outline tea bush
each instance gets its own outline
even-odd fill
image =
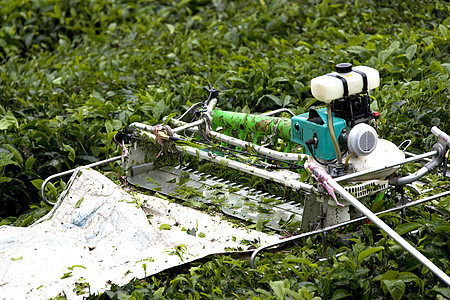
[[[116,155],[120,149],[111,141],[114,134],[124,126],[137,120],[156,125],[166,114],[182,112],[190,105],[206,98],[203,88],[209,82],[221,90],[218,106],[225,110],[261,112],[286,106],[298,114],[318,105],[308,90],[311,78],[333,71],[334,64],[341,62],[370,66],[380,71],[381,86],[372,93],[372,109],[381,112],[380,135],[398,144],[407,139],[413,141],[409,151],[421,153],[429,150],[436,140],[430,131],[432,125],[450,133],[449,68],[450,13],[447,1],[373,1],[307,0],[303,1],[263,0],[256,1],[194,0],[167,1],[83,0],[70,1],[52,0],[13,0],[0,3],[0,188],[0,224],[27,225],[50,209],[41,202],[37,187],[51,174]],[[397,258],[398,249],[375,228],[368,226],[367,232],[373,232],[373,242],[358,240],[345,256],[322,264],[315,263],[316,244],[307,243],[289,253],[265,254],[256,274],[249,270],[246,261],[222,256],[210,262],[195,265],[186,273],[179,275],[167,273],[153,277],[149,282],[134,281],[125,287],[116,287],[99,297],[118,298],[130,294],[136,298],[153,293],[154,297],[178,298],[193,297],[245,298],[249,297],[310,299],[317,297],[337,299],[361,296],[368,299],[389,295],[393,297],[426,298],[450,293],[407,255]],[[420,249],[436,256],[444,270],[448,270],[448,246],[444,235],[436,235],[430,228],[439,227],[444,234],[449,234],[440,222],[448,220],[448,198],[441,205],[445,214],[428,216],[416,211],[405,220],[422,225]],[[49,197],[55,197],[65,183],[61,181],[49,186]],[[430,184],[448,188],[449,180],[433,178]],[[206,281],[213,273],[216,277],[213,286]],[[374,255],[358,259],[365,250]]]

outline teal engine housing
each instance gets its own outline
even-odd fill
[[[306,154],[315,156],[316,158],[329,161],[336,159],[336,154],[328,128],[327,112],[325,108],[317,110],[313,109],[306,113],[296,116],[291,119],[291,141],[304,146]],[[335,117],[333,112],[333,118],[332,116],[334,130],[337,138],[341,135],[342,131],[347,127],[347,123],[343,118]],[[315,138],[317,143],[311,145],[312,154],[309,149],[306,142]]]

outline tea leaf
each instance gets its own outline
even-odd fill
[[[172,227],[168,224],[161,224],[159,227],[160,230],[170,230],[171,228]]]
[[[31,182],[39,191],[41,188],[42,184],[44,180],[40,179],[34,179],[36,180],[32,180]]]
[[[440,24],[439,27],[439,29],[441,33],[445,40],[446,39],[449,37],[447,26],[446,26],[442,24]]]
[[[76,202],[75,207],[75,208],[79,208],[81,205],[81,204],[84,200],[84,196],[82,197]]]
[[[407,56],[408,60],[412,60],[412,58],[413,58],[415,54],[417,49],[417,45],[415,44],[414,44],[410,46],[406,49],[406,58]]]
[[[331,300],[336,300],[348,297],[350,297],[353,295],[350,292],[344,289],[337,289],[333,294],[331,298]]]
[[[396,227],[395,230],[399,235],[402,235],[406,233],[414,230],[419,228],[424,225],[417,223],[412,222],[408,223],[402,224]]]
[[[69,152],[68,157],[73,163],[75,159],[76,154],[75,156],[75,151],[70,145],[64,144],[63,145],[64,149]]]
[[[15,117],[13,113],[11,111],[7,111],[5,115],[0,119],[0,130],[7,130],[13,128],[13,127],[18,128],[18,121]]]
[[[277,299],[282,300],[286,299],[286,297],[289,287],[289,282],[286,280],[281,280],[279,281],[273,281],[269,282],[270,287],[271,287],[275,294]]]
[[[383,280],[382,283],[386,288],[387,289],[394,300],[398,300],[402,298],[404,294],[406,286],[402,280]]]
[[[22,256],[15,258],[11,258],[12,261],[16,261],[24,259],[23,258],[23,256]]]
[[[380,247],[371,247],[361,252],[358,256],[358,262],[360,262],[370,255],[379,251],[384,250],[384,247],[382,246],[378,246]]]

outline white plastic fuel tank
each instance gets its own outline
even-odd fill
[[[347,82],[348,90],[348,95],[358,94],[363,92],[363,75],[362,75],[354,70],[362,72],[367,76],[367,90],[371,90],[379,86],[380,80],[379,72],[375,69],[365,66],[358,66],[352,67],[351,63],[343,63],[336,65],[336,72],[335,72],[311,79],[311,91],[313,96],[322,102],[329,103],[334,100],[339,99],[344,97],[344,85],[343,80],[335,76],[337,75],[342,78]]]

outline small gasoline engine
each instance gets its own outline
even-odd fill
[[[306,154],[310,155],[318,162],[323,165],[327,165],[329,173],[334,177],[341,176],[346,172],[353,171],[352,166],[345,166],[342,161],[342,156],[366,156],[374,152],[377,146],[378,136],[371,123],[378,120],[379,113],[371,111],[369,91],[379,86],[380,80],[378,71],[372,68],[364,66],[353,67],[349,62],[336,65],[336,72],[314,78],[311,82],[311,92],[315,98],[327,104],[327,108],[319,109],[312,109],[308,112],[292,118],[291,133],[291,140],[304,146]]]

